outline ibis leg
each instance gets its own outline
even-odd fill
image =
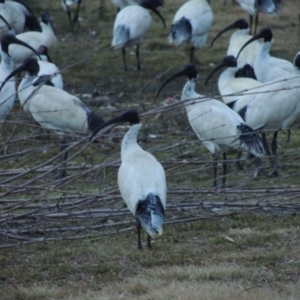
[[[78,1],[77,6],[74,17],[72,22],[74,26],[75,25],[76,25],[77,22],[79,25],[78,21],[79,11],[81,3],[81,1]]]
[[[194,62],[193,61],[194,52],[195,48],[193,45],[190,50],[190,63]]]
[[[268,146],[268,144],[266,138],[266,134],[264,133],[262,133],[262,140],[263,146],[265,150],[267,155],[270,156],[271,154],[270,150]]]
[[[249,24],[250,22],[249,26],[250,30],[250,35],[253,35],[253,29],[252,31],[253,21],[253,15],[249,15]]]
[[[147,246],[148,248],[152,248],[151,243],[151,238],[149,234],[147,236]]]
[[[142,250],[143,248],[141,242],[141,224],[139,219],[137,218],[136,217],[136,221],[137,235],[137,249]]]
[[[122,49],[123,62],[124,66],[124,70],[127,71],[128,70],[126,60],[126,51],[124,46]]]
[[[222,186],[224,189],[226,181],[226,176],[228,165],[227,157],[226,152],[223,152],[223,161],[222,165],[223,169],[222,178]]]
[[[63,138],[60,143],[61,161],[60,160],[61,166],[58,173],[56,177],[58,179],[60,179],[67,176],[67,174],[65,170],[66,166],[66,162],[68,155],[68,150],[67,152],[68,144],[67,139]]]
[[[217,187],[217,155],[215,154],[213,154],[213,187]]]
[[[137,70],[141,70],[140,62],[139,55],[139,44],[137,44],[136,48],[136,52],[137,66]]]
[[[72,25],[71,14],[69,7],[70,6],[66,6],[67,8],[66,12],[67,12],[68,17],[69,21],[69,24]]]
[[[257,10],[255,18],[254,30],[254,33],[252,34],[256,34],[257,30],[258,23],[259,17],[259,13]]]
[[[243,168],[241,164],[242,151],[238,151],[238,155],[237,156],[235,166],[236,164],[236,169],[239,170],[243,170]]]
[[[273,171],[272,175],[274,176],[278,176],[278,168],[277,151],[277,141],[278,131],[274,132],[274,133],[271,145],[272,155]]]
[[[287,131],[287,135],[286,142],[289,143],[290,142],[291,130],[292,129],[288,129]]]

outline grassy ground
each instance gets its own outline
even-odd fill
[[[300,299],[299,270],[299,219],[296,206],[300,199],[299,176],[299,151],[298,122],[294,126],[291,143],[285,144],[285,133],[279,134],[280,154],[280,177],[268,178],[268,158],[263,160],[265,171],[253,179],[254,167],[245,162],[244,171],[238,171],[230,164],[226,191],[212,191],[210,154],[192,133],[182,108],[142,117],[143,126],[139,142],[142,147],[155,154],[165,167],[169,190],[168,197],[167,224],[162,238],[154,242],[152,250],[137,251],[133,219],[124,206],[116,185],[116,173],[119,162],[120,141],[124,133],[124,127],[117,128],[101,140],[88,146],[85,141],[72,146],[68,170],[71,176],[62,181],[54,180],[55,169],[58,165],[58,157],[52,161],[58,152],[58,140],[52,134],[48,140],[44,135],[36,140],[37,129],[28,115],[23,114],[17,102],[13,112],[1,129],[1,139],[0,206],[0,246],[20,245],[0,250],[0,299],[214,299]],[[165,98],[179,99],[184,79],[169,85],[158,99],[154,96],[159,86],[170,73],[188,62],[189,46],[175,48],[167,43],[166,37],[175,11],[183,1],[168,1],[162,10],[168,28],[164,30],[158,17],[153,16],[153,23],[141,46],[142,72],[135,71],[134,49],[127,50],[130,71],[124,72],[120,50],[95,53],[110,46],[115,10],[107,0],[99,18],[97,9],[102,1],[85,1],[81,15],[83,19],[80,28],[70,29],[60,4],[49,0],[41,4],[37,1],[28,1],[37,13],[47,8],[52,16],[59,42],[58,47],[50,53],[54,62],[63,69],[77,63],[63,72],[66,91],[77,95],[106,119],[129,107],[135,107],[141,113],[170,104]],[[267,25],[273,29],[275,38],[272,48],[272,55],[291,60],[299,50],[300,40],[298,16],[300,8],[297,0],[286,0],[278,17],[261,16],[260,26]],[[207,88],[202,84],[212,65],[218,63],[226,52],[228,34],[216,43],[213,49],[196,50],[196,63],[200,76],[197,91],[203,94],[217,94],[216,75]],[[219,29],[240,17],[247,17],[237,5],[223,5],[221,0],[211,1],[215,17],[214,25],[208,37],[208,44]],[[103,214],[103,209],[115,209],[121,216]],[[76,143],[82,137],[77,136],[68,138]],[[39,241],[31,245],[19,246],[24,242]],[[232,151],[228,158],[234,160],[236,153]],[[51,241],[59,238],[70,239],[61,241]],[[5,235],[5,230],[12,230],[9,235]],[[192,222],[176,223],[183,220]]]

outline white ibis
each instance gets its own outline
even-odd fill
[[[26,47],[38,55],[38,53],[31,47],[27,44],[22,41],[17,39],[14,35],[10,34],[5,34],[2,39],[1,44],[1,48],[0,53],[1,53],[0,76],[0,82],[3,82],[6,78],[14,69],[14,63],[8,53],[8,49],[10,44],[17,44],[23,46],[21,47]],[[8,81],[1,91],[0,96],[0,121],[4,121],[11,110],[14,104],[16,96],[16,89],[14,77],[12,80]],[[1,19],[1,14],[0,17]]]
[[[63,9],[67,14],[69,21],[70,25],[76,25],[76,24],[78,21],[79,12],[81,3],[82,3],[82,0],[61,0],[61,2]],[[77,4],[75,13],[73,18],[72,20],[70,6],[75,5],[73,4]]]
[[[34,31],[38,31],[41,29],[38,21],[29,7],[22,2],[5,0],[0,0],[0,13],[6,20],[10,24],[13,33],[18,34],[24,32],[25,29]],[[2,27],[1,23],[0,27]]]
[[[223,169],[222,186],[225,186],[227,167],[227,162],[226,151],[230,148],[244,150],[251,153],[256,157],[260,157],[264,155],[264,150],[258,134],[254,132],[252,128],[248,126],[238,114],[223,103],[215,99],[210,99],[196,93],[194,89],[196,81],[198,77],[197,71],[195,65],[189,64],[180,71],[170,77],[163,83],[158,92],[157,96],[166,84],[175,78],[182,76],[188,76],[188,81],[183,88],[181,100],[184,104],[190,124],[196,134],[213,156],[213,187],[217,187],[217,166],[218,152],[223,152]]]
[[[300,76],[295,74],[289,74],[278,78],[260,87],[256,94],[253,95],[253,99],[244,107],[239,112],[247,125],[251,126],[254,130],[258,130],[268,132],[274,132],[273,139],[271,145],[273,170],[272,175],[277,176],[278,174],[277,147],[277,136],[279,131],[288,129],[300,115]],[[271,155],[266,142],[264,132],[263,141],[266,146],[265,148],[268,155]]]
[[[290,62],[286,60],[277,58],[270,56],[269,52],[271,45],[273,37],[272,31],[268,26],[262,29],[242,46],[238,54],[238,56],[243,52],[246,47],[254,41],[258,39],[263,38],[264,39],[259,48],[255,58],[254,65],[254,70],[257,77],[257,80],[263,83],[271,81],[286,74],[292,74],[290,73],[300,74],[300,70],[297,68]]]
[[[231,56],[237,57],[238,54],[241,48],[246,42],[253,37],[249,34],[250,30],[248,22],[245,19],[241,18],[226,27],[217,34],[212,41],[211,46],[212,47],[214,43],[221,35],[230,30],[237,29],[230,37],[229,45],[227,51],[227,56],[233,55]],[[250,44],[240,55],[238,59],[238,68],[244,67],[244,65],[248,64],[253,67],[254,65],[255,57],[259,47],[259,42],[257,41]]]
[[[57,41],[56,37],[51,27],[49,14],[45,11],[42,15],[40,24],[42,28],[42,32],[30,31],[19,34],[16,36],[18,39],[23,41],[29,45],[37,51],[42,44],[50,49],[56,45]],[[22,64],[25,59],[30,57],[34,57],[36,55],[32,51],[28,49],[28,50],[23,48],[18,45],[11,45],[9,48],[9,53],[14,62],[17,67]]]
[[[249,14],[250,22],[250,33],[255,34],[256,34],[259,16],[259,12],[262,12],[269,15],[273,15],[277,13],[279,9],[279,4],[280,0],[236,0],[240,5],[243,10],[245,11]],[[254,31],[252,31],[253,23],[253,17],[255,14],[255,18]]]
[[[36,59],[32,58],[29,58],[20,66],[12,72],[4,81],[1,86],[0,90],[4,87],[9,79],[22,71],[26,71],[25,80],[22,81],[18,88],[18,96],[24,111],[30,112],[35,121],[43,128],[54,131],[60,137],[61,166],[57,178],[61,178],[67,175],[66,174],[65,170],[68,153],[68,143],[65,137],[65,133],[74,133],[76,132],[87,133],[89,129],[93,131],[97,128],[104,122],[100,116],[93,112],[78,98],[60,89],[47,85],[39,86],[37,85],[42,84],[42,80],[33,82],[39,72],[39,65]]]
[[[118,172],[118,183],[121,194],[129,209],[136,218],[137,230],[137,241],[138,249],[142,249],[140,234],[141,226],[145,229],[148,234],[148,239],[147,246],[151,248],[151,241],[150,237],[154,238],[162,234],[163,230],[162,226],[164,222],[166,203],[166,195],[167,191],[165,173],[162,166],[152,154],[142,149],[137,142],[137,137],[142,125],[137,111],[133,110],[129,110],[124,113],[108,121],[99,127],[94,133],[91,138],[101,129],[112,124],[122,122],[130,122],[130,128],[123,138],[121,148],[121,165]]]
[[[179,46],[185,42],[190,42],[192,45],[190,52],[190,62],[194,61],[193,60],[193,56],[195,47],[203,48],[206,44],[207,34],[211,27],[213,22],[213,13],[209,5],[206,0],[190,0],[180,7],[176,13],[174,17],[173,21],[168,38],[170,43],[174,43]]]
[[[136,5],[131,5],[126,7],[119,12],[116,17],[113,30],[113,35],[112,46],[117,48],[122,47],[122,53],[123,57],[124,69],[127,70],[126,55],[125,48],[127,47],[136,45],[137,70],[140,70],[141,68],[139,57],[139,45],[142,39],[148,30],[150,26],[151,22],[151,16],[147,9],[151,10],[161,18],[165,28],[165,23],[164,19],[157,9],[156,9],[151,0],[141,0],[140,6]]]

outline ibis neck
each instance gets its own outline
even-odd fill
[[[22,107],[25,103],[26,105],[27,100],[32,94],[34,89],[36,89],[37,88],[33,87],[32,83],[35,77],[36,76],[32,76],[27,73],[26,73],[25,77],[24,77],[19,85],[18,90],[18,94]]]
[[[191,99],[191,102],[193,102],[197,101],[197,98],[199,98],[199,93],[198,95],[195,91],[195,84],[197,79],[193,78],[189,80],[188,81],[185,85],[182,92],[181,100],[184,100]],[[192,104],[188,101],[189,102],[185,104],[187,105]]]
[[[122,141],[121,152],[121,157],[123,161],[124,156],[126,156],[132,149],[137,147],[140,148],[138,144],[137,143],[137,137],[142,125],[140,122],[139,124],[137,124],[131,125],[130,129],[128,131],[125,135]]]
[[[222,94],[222,90],[226,88],[228,85],[228,81],[230,80],[234,80],[235,78],[235,73],[237,70],[237,68],[232,67],[228,67],[227,69],[223,71],[219,77],[218,82],[218,87],[221,94]]]
[[[261,43],[259,54],[258,56],[261,58],[264,58],[269,56],[270,46],[271,48],[271,41],[269,42],[265,42]]]
[[[14,70],[14,64],[10,56],[5,52],[1,51],[1,61],[0,68],[1,72],[0,76],[5,78],[7,76]]]

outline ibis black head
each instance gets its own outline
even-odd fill
[[[243,49],[252,42],[261,38],[265,39],[264,40],[264,42],[270,42],[272,40],[273,36],[271,29],[268,27],[264,27],[266,28],[263,28],[255,35],[244,44],[240,50],[237,56],[237,58],[238,58]]]
[[[255,80],[257,80],[257,78],[254,70],[252,66],[248,64],[245,64],[242,68],[238,69],[235,74],[235,78],[251,78]]]
[[[298,52],[294,58],[293,63],[296,68],[300,69],[300,52]]]
[[[90,138],[90,141],[99,131],[108,126],[113,124],[118,123],[129,122],[131,126],[132,125],[141,123],[140,122],[140,119],[137,111],[132,109],[133,110],[128,110],[123,113],[120,115],[107,121],[97,128],[96,128]]]
[[[39,46],[39,47],[37,51],[40,55],[45,55],[47,58],[48,62],[52,62],[52,61],[49,55],[48,51],[48,47],[44,45],[43,45]]]
[[[148,0],[141,0],[139,5],[147,9],[152,10],[162,21],[165,29],[166,27],[165,21],[163,17],[157,9],[158,6],[163,6],[161,5],[165,2],[164,1],[160,1],[158,0],[154,1]]]
[[[25,47],[31,50],[32,51],[41,59],[38,52],[28,44],[17,38],[12,34],[7,33],[7,34],[4,35],[1,42],[1,47],[2,51],[9,55],[8,50],[10,44],[17,44]]]
[[[48,24],[52,26],[52,23],[49,12],[47,11],[43,11],[41,15],[41,22],[42,22],[48,25]]]
[[[25,60],[22,65],[17,68],[9,74],[0,87],[0,91],[1,91],[4,85],[9,79],[23,71],[27,71],[28,72],[30,76],[36,76],[40,70],[39,65],[36,59],[32,58],[29,58]]]
[[[157,93],[156,96],[157,98],[159,95],[159,94],[166,84],[173,80],[175,78],[181,77],[182,76],[186,76],[189,80],[194,79],[196,79],[198,75],[196,68],[197,67],[193,64],[188,64],[184,66],[183,67],[180,71],[179,71],[171,76],[162,84]]]
[[[5,18],[4,18],[1,14],[0,17],[8,28],[9,31],[13,30],[12,29],[10,25]],[[1,2],[0,0],[0,3],[4,3],[5,2]]]
[[[240,18],[231,24],[226,27],[217,34],[214,38],[210,46],[211,47],[212,47],[214,43],[217,39],[219,37],[226,32],[230,30],[237,29],[244,30],[242,29],[247,29],[249,28],[249,24],[248,23],[244,18]]]
[[[222,68],[227,67],[233,67],[233,68],[237,67],[237,60],[234,56],[230,55],[231,56],[226,56],[220,63],[216,65],[214,69],[209,73],[205,82],[205,86],[207,85],[209,80],[216,71]]]

